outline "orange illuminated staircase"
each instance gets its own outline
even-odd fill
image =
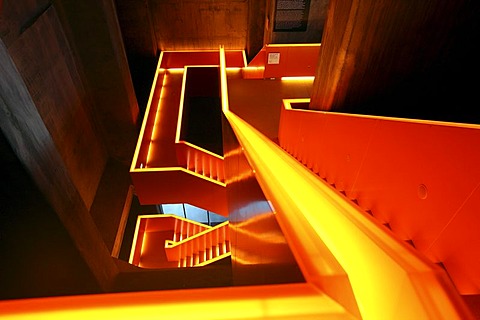
[[[160,268],[185,267],[199,267],[214,263],[220,260],[231,257],[230,249],[229,226],[228,221],[215,226],[211,226],[169,214],[157,214],[153,215],[140,215],[137,220],[137,224],[133,241],[129,263],[138,267],[151,269]]]
[[[228,229],[229,225],[228,221],[227,221],[216,226],[207,229],[190,236],[187,235],[183,240],[181,236],[179,241],[166,241],[165,246],[167,257],[169,261],[178,261],[178,267],[197,267],[206,265],[215,262],[224,258],[230,257],[230,242]]]
[[[186,124],[184,110],[192,99],[211,98],[212,90],[218,95],[218,86],[213,88],[208,87],[209,81],[205,81],[197,75],[219,67],[219,50],[176,52],[161,52],[141,130],[130,171],[139,201],[143,204],[176,203],[189,203],[227,217],[228,213],[223,162],[223,156],[185,138],[185,130]],[[227,64],[229,68],[238,69],[245,66],[244,52],[240,50],[226,50]]]
[[[262,190],[274,211],[275,216],[305,278],[305,282],[282,285],[263,285],[126,293],[94,296],[50,298],[39,301],[0,301],[0,314],[44,316],[53,319],[90,316],[93,309],[98,317],[123,318],[159,314],[170,319],[328,319],[417,319],[468,320],[474,318],[457,292],[477,293],[479,263],[477,245],[478,208],[480,204],[480,152],[474,146],[480,145],[480,127],[340,114],[297,110],[286,110],[281,119],[278,145],[261,134],[253,127],[228,109],[227,80],[228,55],[221,53],[222,100],[225,115],[241,147],[235,150],[245,156]],[[215,243],[228,247],[228,224],[213,228],[170,215],[156,216],[139,216],[130,262],[142,268],[156,268],[155,264],[169,267],[194,266],[200,251],[207,252]],[[144,123],[141,140],[136,151],[131,173],[137,190],[174,197],[170,190],[194,201],[203,189],[182,175],[190,170],[211,186],[219,182],[180,165],[177,161],[157,163],[165,149],[170,157],[172,148],[155,148],[175,145],[173,140],[162,141],[165,122],[153,112]],[[155,86],[162,87],[154,105],[159,111],[165,105],[159,102],[174,91],[169,85],[170,81],[178,82],[177,70],[164,70],[160,65]],[[235,229],[256,221],[254,217],[232,228],[232,249],[238,249],[237,235],[246,229]],[[293,65],[267,65],[274,74]],[[442,262],[449,270],[449,275],[434,262]],[[292,56],[291,47],[281,57]],[[217,203],[218,198],[213,197],[204,201]],[[383,226],[387,222],[396,235]],[[259,66],[263,78],[268,73]],[[187,268],[180,270],[196,271],[200,268]],[[412,240],[414,247],[402,240]],[[163,253],[163,258],[155,260],[159,253]],[[155,184],[164,181],[164,188]],[[163,109],[159,114],[165,115],[168,110]],[[303,59],[291,59],[292,64]],[[171,63],[171,69],[181,67]],[[234,251],[233,259],[237,258],[238,251]],[[167,61],[175,61],[173,54]],[[185,190],[192,185],[196,190]],[[147,254],[157,255],[152,259]]]

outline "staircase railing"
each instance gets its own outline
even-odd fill
[[[209,151],[201,148],[185,141],[178,141],[176,144],[176,151],[178,163],[180,166],[188,170],[217,181],[221,183],[225,183],[224,162],[224,158]]]
[[[229,225],[228,220],[214,227],[206,229],[180,241],[168,240],[165,243],[165,248],[168,260],[171,261],[178,261],[178,267],[195,267],[207,265],[231,255],[230,250]]]
[[[141,260],[143,246],[147,232],[171,231],[173,235],[171,241],[176,242],[180,242],[206,230],[212,229],[211,226],[187,219],[171,214],[152,214],[150,215],[139,215],[137,219],[136,229],[134,235],[129,261],[129,263],[138,266]]]

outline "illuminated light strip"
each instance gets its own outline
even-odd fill
[[[148,117],[145,116],[142,125],[134,154],[132,161],[130,170],[133,171],[136,169],[139,153],[143,142],[143,138],[145,131],[146,126],[148,121]],[[149,114],[154,93],[156,87],[156,83],[158,79],[159,71],[157,70],[155,73],[154,79],[152,85],[150,92],[149,98],[147,103],[147,107],[145,113],[145,115]],[[161,59],[162,55],[160,55],[160,59],[158,61],[157,65],[157,69],[160,69],[159,68],[161,64]]]
[[[152,131],[150,139],[149,148],[148,146],[146,161],[145,168],[149,167],[151,148],[152,150],[152,144],[155,138],[155,134],[157,129],[157,123],[158,119],[159,111],[161,108],[162,101],[165,89],[167,75],[165,72],[163,79],[160,96],[157,105],[157,107],[154,119]]]
[[[348,312],[334,301],[314,287],[305,283],[289,284],[225,287],[199,289],[167,290],[136,292],[110,293],[91,295],[84,295],[0,301],[0,317],[4,320],[21,320],[33,319],[64,320],[97,319],[114,320],[149,319],[160,318],[164,320],[193,319],[198,320],[210,320],[214,319],[233,320],[316,319],[352,319]]]
[[[304,103],[309,104],[310,102],[310,98],[299,98],[297,99],[283,99],[283,105],[286,110],[296,110],[291,107],[292,102],[293,103]],[[308,111],[310,110],[302,109],[302,111]],[[318,110],[313,110],[316,111]]]
[[[297,99],[283,99],[283,107],[288,110],[295,111],[306,112],[325,113],[339,115],[343,117],[362,118],[377,120],[397,121],[403,123],[407,122],[414,123],[418,123],[432,125],[439,125],[453,127],[459,127],[473,129],[480,129],[480,125],[478,124],[461,123],[455,122],[447,122],[432,120],[428,120],[396,117],[378,116],[355,114],[339,113],[339,112],[319,110],[311,109],[302,109],[300,110],[291,108],[291,103],[310,103],[310,98],[301,98]]]
[[[308,47],[317,46],[321,46],[321,43],[303,43],[301,44],[267,44],[266,47]]]
[[[204,180],[214,183],[220,186],[225,187],[226,183],[220,181],[200,174],[182,167],[163,167],[159,168],[155,167],[155,168],[140,169],[136,169],[135,172],[139,173],[146,172],[162,172],[177,171],[181,171],[190,175],[193,175]]]
[[[212,259],[206,260],[202,262],[195,265],[193,266],[196,267],[200,267],[208,265],[220,260],[227,257],[231,256],[231,252],[229,252],[220,255]]]
[[[197,53],[213,52],[217,52],[217,50],[213,49],[186,49],[182,50],[174,50],[164,51],[162,52],[169,53]]]
[[[248,66],[243,69],[245,69],[250,70],[248,69],[256,70],[261,69],[265,69],[265,66]]]
[[[226,68],[225,51],[223,45],[221,45],[220,48],[220,73],[221,87],[221,91],[222,109],[224,113],[228,112],[229,108],[228,96],[227,81]]]
[[[190,67],[196,68],[209,67],[218,67],[218,65],[214,64],[203,65],[201,64],[199,65],[185,65],[185,68]]]
[[[199,151],[203,153],[205,153],[209,155],[219,159],[220,160],[224,160],[224,157],[210,151],[202,148],[198,146],[193,144],[182,140],[177,143],[182,144],[183,144]]]
[[[146,215],[139,215],[137,218],[137,222],[136,226],[129,259],[129,263],[132,264],[135,256],[137,245],[138,238],[140,230],[140,226],[143,220],[152,219],[173,219],[183,221],[191,225],[195,225],[199,226],[202,230],[197,233],[208,233],[209,229],[210,230],[222,227],[219,225],[214,227],[192,220],[191,220],[171,214],[148,214]],[[187,238],[180,241],[166,240],[165,245],[166,248],[174,247],[182,243],[186,242],[191,238]],[[142,254],[144,246],[145,234],[148,233],[146,221],[145,222],[145,230],[143,230],[142,244],[140,250],[140,255]],[[173,232],[177,232],[176,228],[174,228]],[[223,223],[224,224],[228,225],[228,221]],[[195,234],[193,237],[197,235]]]
[[[195,221],[187,219],[183,219],[187,222],[192,224],[196,224],[205,228],[205,229],[194,234],[180,241],[166,240],[166,248],[172,248],[180,245],[186,243],[191,242],[195,238],[201,237],[201,236],[213,231],[213,230],[217,230],[223,228],[228,228],[229,222],[229,221],[222,222],[222,223],[215,226],[210,226],[204,227],[207,226],[206,225],[199,223],[190,223]],[[175,215],[172,216],[176,217]],[[167,245],[168,242],[168,247]]]
[[[291,77],[281,77],[281,80],[284,81],[313,81],[315,78],[315,76],[293,76]]]
[[[247,59],[246,55],[245,50],[242,50],[243,62],[244,65],[243,66],[244,68],[248,66]]]
[[[181,73],[185,71],[185,69],[183,68],[168,68],[167,70],[172,73]]]
[[[226,116],[246,153],[248,161],[256,172],[257,179],[268,200],[273,203],[277,211],[278,220],[287,240],[309,246],[306,255],[301,247],[293,246],[292,250],[308,283],[315,283],[317,277],[321,275],[316,264],[311,262],[317,255],[315,246],[309,247],[315,243],[324,243],[347,273],[362,319],[437,319],[471,319],[469,312],[446,273],[433,263],[400,240],[394,237],[373,220],[277,145],[230,111]]]
[[[163,57],[164,53],[162,50],[160,53],[159,62],[157,66],[157,69],[161,70],[160,69],[166,70],[162,68],[161,67],[161,62],[163,61]]]
[[[181,125],[183,112],[184,99],[186,83],[187,71],[187,67],[185,67],[185,72],[183,73],[182,84],[180,99],[179,111],[178,115],[176,132],[175,143],[178,143],[180,140]]]
[[[136,246],[138,239],[138,235],[140,226],[141,216],[137,217],[137,221],[135,231],[130,253],[129,262],[131,264],[133,264],[133,261],[136,250]]]
[[[138,216],[138,218],[143,219],[172,219],[172,218],[176,220],[184,221],[190,224],[197,225],[202,228],[209,229],[213,228],[213,227],[194,220],[192,220],[179,216],[172,214],[143,214]]]

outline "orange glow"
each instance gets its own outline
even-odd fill
[[[297,44],[269,44],[265,46],[268,47],[272,47],[276,48],[283,47],[287,48],[292,47],[317,47],[321,45],[321,43],[301,43]]]
[[[171,68],[167,69],[170,73],[182,73],[186,70],[183,68]]]
[[[168,240],[165,243],[165,250],[169,261],[179,261],[189,256],[193,257],[193,255],[201,252],[205,252],[213,246],[217,246],[219,244],[225,244],[229,239],[228,233],[229,229],[229,222],[227,221],[214,227],[210,227],[199,230],[190,235],[187,234],[187,237],[178,241]],[[195,266],[202,266],[219,260],[230,255],[229,249],[228,252],[224,252],[221,256],[219,252],[214,256],[200,264],[192,265]],[[226,251],[226,247],[223,249]]]
[[[160,113],[162,101],[162,98],[165,93],[165,86],[167,79],[167,74],[165,74],[163,78],[163,81],[160,96],[159,101],[156,107],[155,117],[154,118],[153,127],[150,139],[150,141],[147,153],[145,168],[149,166],[150,155],[152,147],[152,142],[155,141],[156,137],[157,125],[159,120],[158,119]]]
[[[177,144],[180,140],[181,126],[183,111],[184,99],[185,91],[186,79],[187,75],[187,71],[185,68],[185,71],[183,75],[182,85],[181,92],[179,109],[177,123],[177,127],[175,141]]]
[[[281,80],[284,81],[312,81],[316,78],[313,76],[299,76],[297,77],[281,77]]]
[[[243,319],[259,320],[264,319],[340,319],[351,320],[355,319],[338,304],[316,288],[306,284],[284,284],[267,286],[247,286],[223,288],[176,290],[76,296],[67,297],[0,301],[0,316],[2,320],[37,319],[59,320],[70,319],[129,319],[156,319],[169,320],[188,319],[205,320],[220,319],[224,320]]]
[[[220,45],[220,74],[221,80],[220,78],[221,93],[222,109],[224,113],[229,111],[229,107],[228,95],[227,82],[226,67],[225,54],[224,47]]]
[[[245,50],[242,50],[243,64],[244,64],[243,67],[246,67],[247,65],[247,59],[246,55]]]
[[[428,319],[441,317],[447,319],[469,319],[471,316],[465,308],[446,274],[440,272],[439,268],[418,254],[405,244],[388,233],[360,210],[273,142],[264,136],[230,111],[227,117],[244,149],[250,164],[255,169],[258,180],[267,197],[277,210],[277,217],[287,239],[297,244],[292,249],[308,282],[316,282],[316,278],[323,273],[316,265],[310,264],[310,260],[322,252],[314,253],[315,248],[309,247],[307,256],[302,254],[301,246],[308,246],[316,242],[324,243],[347,273],[362,317],[366,319]]]
[[[261,69],[265,69],[265,67],[263,66],[248,66],[243,69],[248,70],[253,70],[253,71]]]
[[[480,253],[471,249],[473,243],[480,243],[480,238],[476,229],[471,227],[480,222],[477,212],[479,205],[480,153],[478,149],[471,147],[480,144],[480,125],[471,124],[348,114],[311,110],[295,110],[290,107],[297,103],[308,103],[310,99],[284,100],[279,129],[279,145],[289,153],[351,199],[355,199],[359,207],[368,211],[379,223],[388,224],[393,233],[412,244],[432,262],[441,262],[460,294],[478,294],[480,290],[480,280],[475,275],[480,268]],[[318,137],[331,137],[326,139]]]
[[[229,225],[228,221],[217,225],[214,227],[170,214],[154,214],[150,215],[138,215],[136,228],[132,245],[129,263],[144,268],[172,268],[172,262],[178,262],[177,267],[195,267],[204,266],[212,263],[231,255],[229,243]],[[161,238],[164,243],[158,243],[158,233],[167,231],[174,238]],[[205,253],[209,250],[212,252],[212,247],[216,247],[218,252],[207,257]],[[205,252],[201,260],[199,254]],[[186,261],[189,256],[192,261]],[[159,252],[163,250],[166,252]]]
[[[185,141],[179,141],[176,145],[176,152],[179,165],[186,169],[223,183],[225,179],[224,157],[187,142]]]
[[[335,158],[335,149],[329,149],[323,156],[336,166],[315,168],[347,194],[351,191],[341,177],[351,171],[349,167],[339,169],[338,164],[346,162],[366,166],[364,154],[354,154],[358,141],[348,125],[352,115],[328,113],[328,117],[337,117],[338,122],[322,127],[322,131],[307,131],[313,124],[297,121],[302,127],[289,127],[289,133],[300,132],[304,135],[291,137],[292,153],[303,158],[297,160],[234,114],[229,112],[228,89],[225,52],[223,46],[219,48],[222,108],[243,148],[231,152],[245,152],[253,171],[242,172],[235,179],[251,178],[254,173],[272,208],[307,282],[300,285],[190,290],[130,294],[128,302],[122,305],[121,296],[106,298],[111,303],[105,310],[105,318],[137,317],[141,315],[162,314],[167,318],[224,319],[307,319],[311,318],[372,319],[473,319],[445,272],[398,238],[346,197],[305,167],[313,162],[304,155],[309,146],[303,139],[311,136],[338,144],[336,139],[322,139],[326,136],[343,135],[357,144],[349,144],[349,153],[340,158]],[[151,193],[165,194],[171,189],[188,186],[185,193],[193,199],[210,183],[225,188],[226,184],[178,166],[143,169],[136,168],[138,146],[132,167],[138,175],[131,176],[139,186]],[[406,133],[404,125],[423,125],[425,129],[423,137],[431,136],[439,122],[387,118],[390,123],[398,124],[400,137]],[[327,114],[319,111],[292,109],[290,103],[308,103],[309,99],[284,100],[285,108],[297,115]],[[451,251],[441,251],[437,244],[445,240],[435,234],[434,241],[427,247],[431,254],[457,254]],[[385,118],[356,115],[354,120],[371,121],[383,129]],[[239,230],[257,241],[259,236],[241,224]],[[381,210],[385,215],[405,204],[397,201],[395,207]],[[475,149],[469,155],[472,160],[467,167],[476,168]],[[13,303],[5,306],[0,300],[0,316],[4,307],[22,310]],[[469,125],[442,123],[446,127],[473,128]],[[467,146],[477,145],[476,140],[465,134]],[[449,229],[461,218],[461,212],[449,221]],[[55,313],[48,309],[41,315],[55,320]],[[87,304],[86,313],[79,313],[80,317],[91,316],[89,308],[96,303]],[[375,170],[366,176],[370,182],[378,178]],[[361,184],[362,176],[351,174],[355,184]],[[474,199],[478,194],[478,178],[477,183],[470,195]],[[469,253],[452,242],[449,248]],[[190,177],[200,178],[205,184],[196,185]],[[70,311],[61,310],[61,316],[71,318]],[[385,196],[382,190],[374,189],[375,196]],[[271,45],[267,47],[287,48],[292,45]],[[471,206],[473,201],[465,201],[460,208]],[[61,307],[65,300],[58,300],[54,308]],[[363,139],[371,147],[375,139]],[[159,180],[168,181],[167,185],[157,186]],[[238,259],[238,263],[249,265],[250,261]],[[288,71],[304,70],[296,65]],[[450,167],[457,163],[465,163],[460,161],[449,161]],[[162,72],[171,72],[173,69],[158,69]],[[456,184],[453,188],[460,189],[465,185]],[[438,165],[439,158],[429,163]],[[451,233],[461,233],[460,229],[455,229]],[[415,202],[419,207],[426,202]],[[429,192],[429,200],[435,193]],[[29,312],[36,309],[30,305]],[[174,71],[183,72],[183,67]],[[471,168],[472,176],[477,171]],[[393,179],[397,185],[400,179]],[[253,70],[252,66],[243,70]],[[384,159],[376,153],[378,159]],[[364,187],[361,191],[370,191]],[[450,173],[452,168],[444,171]],[[471,261],[475,267],[477,262]]]
[[[143,138],[147,124],[147,117],[144,117],[144,118],[137,143],[130,169],[132,172],[136,168],[140,150],[141,147],[143,142]],[[158,71],[160,63],[161,63],[161,59],[159,59],[157,66],[157,71],[156,71],[150,92],[146,110],[144,115],[148,115],[150,110],[153,97],[157,80],[158,80],[159,72],[161,71]],[[162,72],[163,75],[166,72]]]
[[[193,149],[195,149],[201,152],[211,156],[220,159],[218,160],[223,160],[224,158],[224,157],[210,151],[202,148],[198,146],[197,146],[185,141],[180,141],[181,144],[184,144],[189,147]]]

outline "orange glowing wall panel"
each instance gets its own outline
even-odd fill
[[[140,203],[145,204],[176,203],[188,203],[224,216],[228,217],[228,211],[225,186],[212,180],[208,180],[198,175],[188,173],[185,169],[177,168],[172,168],[146,171],[138,170],[130,172]]]
[[[478,209],[480,205],[480,125],[470,125],[351,115],[316,111],[282,110],[279,132],[279,142],[281,146],[312,170],[350,198],[356,200],[362,209],[369,211],[382,223],[388,223],[393,232],[405,240],[409,240],[433,262],[442,262],[461,294],[480,294],[480,279],[477,274],[480,269],[480,253],[477,249],[480,245]]]
[[[188,65],[219,65],[219,50],[211,51],[167,51],[163,52],[162,63],[161,61],[160,67],[165,69],[174,68],[183,68]],[[227,67],[236,67],[241,68],[245,66],[245,62],[243,50],[226,50],[225,54]]]
[[[249,67],[264,67],[266,63],[266,47],[263,47],[256,55],[248,64]]]
[[[246,66],[246,58],[244,54],[244,51],[225,50],[225,54],[226,66],[228,68],[236,68],[234,67],[242,68]]]
[[[320,44],[306,44],[304,45],[267,45],[265,55],[265,65],[264,78],[296,77],[301,76],[315,76],[316,68],[320,51]]]
[[[317,283],[319,277],[331,270],[323,262],[322,243],[329,250],[347,274],[362,319],[473,319],[446,272],[392,233],[341,193],[333,188],[284,151],[275,143],[233,113],[228,113],[227,117],[235,132],[265,194],[275,209],[277,219],[288,240],[295,240],[293,250],[308,283]],[[351,304],[343,300],[348,291],[339,281],[329,292],[330,296],[347,308]],[[322,289],[326,291],[326,286],[320,285]]]

